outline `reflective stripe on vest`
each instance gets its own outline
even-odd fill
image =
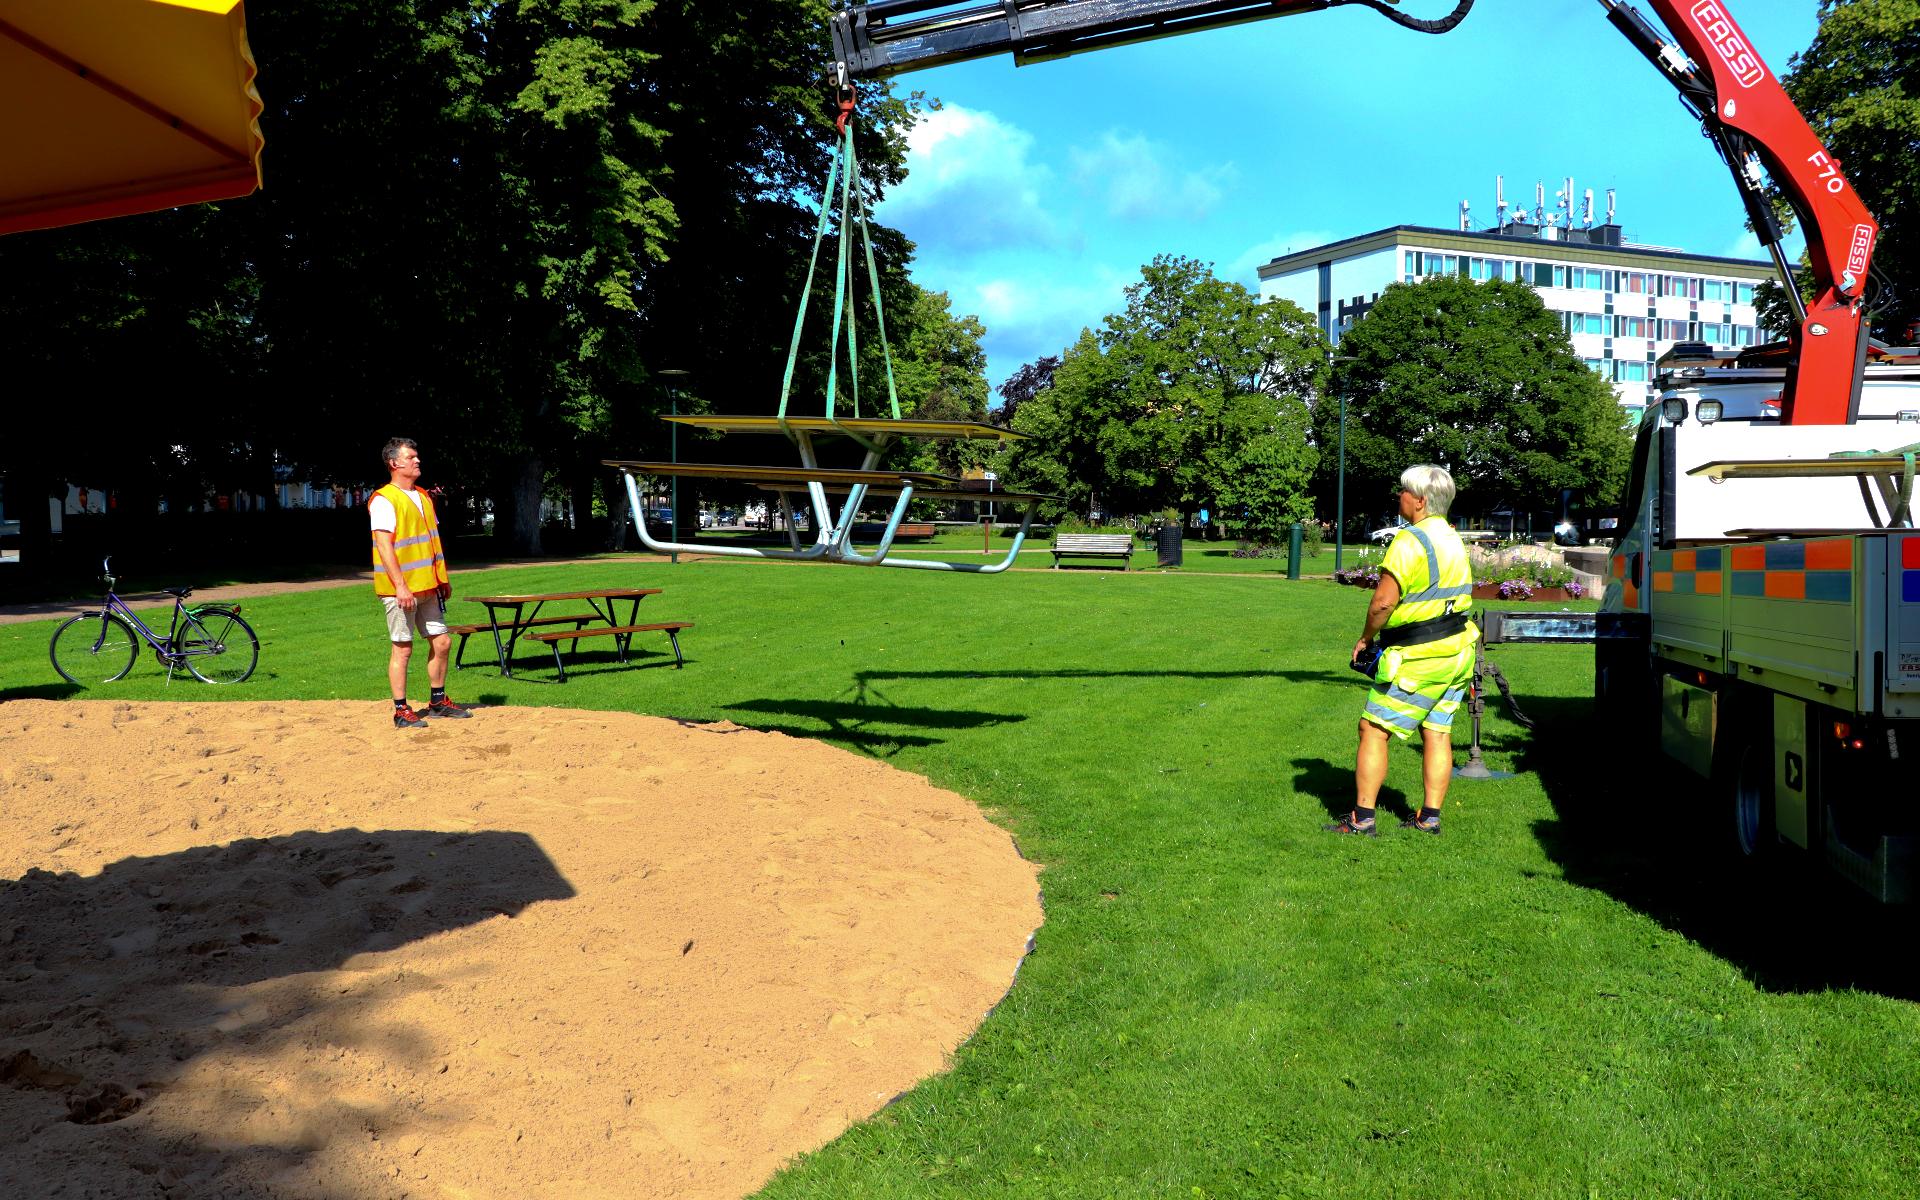
[[[1403,528],[1400,533],[1411,536],[1424,551],[1425,578],[1400,580],[1403,590],[1400,601],[1384,625],[1388,630],[1471,609],[1472,569],[1463,543],[1442,520],[1440,526],[1448,534],[1436,544],[1435,538],[1418,524]],[[1470,625],[1465,630],[1449,637],[1406,647],[1405,657],[1422,659],[1452,654],[1476,640],[1478,629]]]
[[[418,506],[401,490],[390,484],[375,491],[375,496],[385,496],[395,511],[394,552],[403,578],[409,590],[418,593],[430,592],[449,580],[437,527],[437,519],[430,496],[418,492],[421,502]],[[373,580],[376,593],[383,596],[396,595],[396,590],[381,558],[376,535],[373,539]]]

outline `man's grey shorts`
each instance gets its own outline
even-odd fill
[[[417,629],[423,637],[430,638],[448,634],[440,599],[432,594],[422,595],[416,594],[416,603],[409,623],[409,614],[401,609],[396,598],[389,596],[381,596],[390,639],[394,643],[410,643],[413,639],[413,631]]]

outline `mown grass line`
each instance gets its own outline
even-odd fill
[[[584,655],[564,686],[529,648],[512,680],[480,668],[456,674],[453,694],[469,702],[613,708],[777,729],[876,756],[978,800],[1045,866],[1046,923],[1013,991],[944,1074],[773,1180],[767,1197],[1882,1197],[1914,1194],[1920,1179],[1920,994],[1909,915],[1877,911],[1820,880],[1791,877],[1760,887],[1707,866],[1703,791],[1656,767],[1651,747],[1607,745],[1586,726],[1591,658],[1581,647],[1501,647],[1496,653],[1541,728],[1528,735],[1495,704],[1485,728],[1489,762],[1518,778],[1454,786],[1441,839],[1391,830],[1374,842],[1330,838],[1319,825],[1347,804],[1360,680],[1344,668],[1366,593],[1323,582],[1082,571],[957,580],[916,573],[709,563],[581,565],[458,575],[463,594],[639,583],[668,589],[642,606],[642,619],[693,618],[683,672],[663,652],[628,670],[602,650]],[[265,642],[257,680],[227,691],[163,678],[149,659],[130,680],[89,694],[166,700],[367,699],[369,723],[384,723],[383,631],[369,588],[263,598],[245,606]],[[56,695],[43,623],[0,627],[0,696]],[[1390,813],[1418,803],[1418,756],[1396,750],[1383,802]]]

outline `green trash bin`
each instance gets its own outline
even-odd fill
[[[1177,523],[1163,526],[1156,531],[1157,563],[1161,568],[1182,566],[1183,540],[1183,530]]]

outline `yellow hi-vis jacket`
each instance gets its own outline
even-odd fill
[[[417,507],[408,495],[391,483],[377,490],[374,496],[385,496],[393,506],[397,521],[394,537],[394,551],[406,586],[416,594],[431,592],[449,581],[432,498],[424,492],[416,492],[422,503]],[[381,558],[376,536],[373,541],[373,580],[376,594],[393,597],[396,590]]]
[[[1392,574],[1401,586],[1401,598],[1383,628],[1382,638],[1391,643],[1393,630],[1471,610],[1473,584],[1470,561],[1462,540],[1442,516],[1431,516],[1399,530],[1382,561],[1382,569]],[[1410,660],[1451,656],[1472,645],[1479,632],[1470,621],[1461,630],[1441,638],[1396,647],[1402,659]]]

